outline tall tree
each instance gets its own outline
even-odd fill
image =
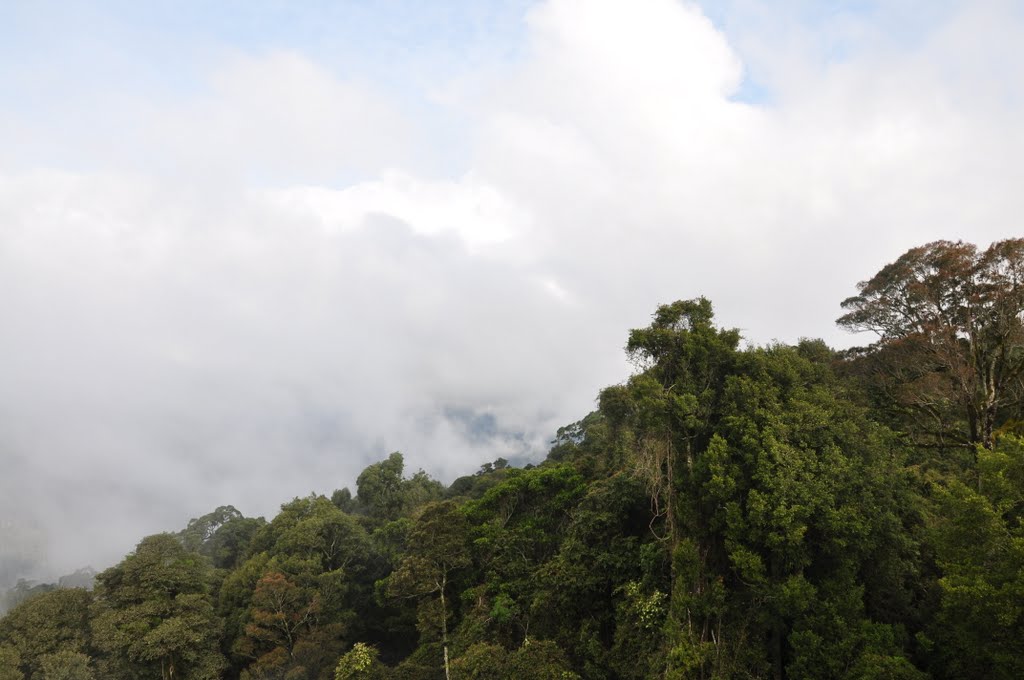
[[[940,608],[928,632],[934,647],[935,676],[941,678],[988,678],[999,680],[1024,677],[1024,520],[1024,440],[1013,436],[999,437],[995,449],[979,451],[979,473],[984,481],[981,493],[952,479],[938,491],[938,515],[933,524],[932,545],[943,574],[939,582],[941,597]]]
[[[642,370],[625,384],[602,392],[600,408],[627,448],[635,475],[646,484],[652,503],[654,536],[665,548],[668,579],[644,577],[626,590],[618,612],[617,649],[631,651],[664,677],[710,678],[747,676],[782,678],[843,677],[843,669],[875,656],[892,665],[908,665],[884,621],[875,626],[862,591],[874,563],[898,563],[903,547],[891,536],[902,520],[896,494],[906,483],[891,433],[868,420],[830,371],[828,349],[816,342],[739,351],[737,332],[714,327],[710,304],[703,298],[660,307],[651,326],[631,333],[628,348]],[[659,638],[660,651],[652,651],[650,638]]]
[[[30,676],[39,674],[44,656],[60,651],[85,652],[89,651],[89,610],[93,595],[86,590],[74,588],[53,590],[24,601],[8,613],[0,622],[0,640],[13,646],[19,653],[22,665]]]
[[[396,519],[401,512],[404,502],[402,491],[403,483],[404,458],[400,452],[392,452],[387,459],[373,464],[364,469],[357,479],[357,500],[368,512],[369,516],[391,520]]]
[[[208,557],[216,568],[227,568],[235,566],[245,551],[254,535],[266,522],[261,518],[245,518],[233,505],[221,506],[204,516],[191,520],[186,528],[178,536],[186,548]]]
[[[0,645],[0,680],[24,680],[25,676],[21,668],[21,658],[19,653],[14,647],[6,645]]]
[[[352,624],[357,623],[352,600],[368,597],[365,593],[373,585],[364,583],[367,565],[372,559],[368,536],[359,522],[322,495],[311,495],[282,505],[281,512],[268,524],[259,529],[249,547],[255,552],[226,578],[220,592],[221,611],[225,615],[234,665],[248,664],[248,677],[261,677],[275,669],[284,672],[304,673],[311,677],[325,677],[329,675]]]
[[[910,250],[858,286],[859,294],[845,300],[841,305],[848,310],[836,323],[853,331],[872,331],[880,337],[867,353],[885,359],[877,364],[877,375],[889,384],[895,401],[940,424],[937,434],[948,438],[945,415],[952,406],[966,422],[966,436],[959,438],[963,444],[992,448],[1002,409],[1019,403],[1021,378],[1024,368],[1024,238],[998,241],[982,252],[967,242],[936,241]]]
[[[138,680],[215,680],[224,666],[224,660],[218,649],[222,623],[215,615],[206,582],[208,566],[201,557],[186,550],[174,535],[160,534],[142,539],[135,551],[118,564],[97,576],[97,613],[92,622],[94,644],[108,655],[103,677]]]
[[[91,661],[88,656],[80,652],[71,651],[66,649],[45,655],[41,658],[41,680],[95,680],[95,675],[90,665]]]
[[[445,674],[449,679],[448,619],[452,610],[448,593],[453,574],[471,563],[467,544],[468,521],[454,501],[434,502],[422,508],[409,531],[407,554],[389,580],[388,589],[392,595],[420,599],[421,619],[425,624],[439,627]]]

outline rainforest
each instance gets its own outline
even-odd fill
[[[274,518],[248,517],[226,504],[174,531],[145,537],[121,562],[97,574],[91,588],[41,584],[7,591],[9,610],[0,621],[0,680],[445,680],[522,678],[608,680],[675,679],[1017,679],[1024,673],[1024,239],[1008,239],[985,246],[938,240],[910,250],[860,284],[837,307],[838,323],[869,344],[839,351],[816,339],[756,346],[716,322],[712,302],[699,296],[658,306],[648,326],[629,331],[624,346],[635,371],[597,394],[596,409],[557,431],[544,461],[518,467],[499,457],[447,485],[407,466],[399,451],[365,468],[353,486],[286,500]]]

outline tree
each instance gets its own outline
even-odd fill
[[[702,678],[711,657],[722,660],[724,644],[719,630],[723,614],[721,579],[716,578],[715,557],[722,563],[720,540],[709,535],[705,509],[700,507],[702,454],[711,444],[716,425],[721,418],[721,404],[728,377],[735,372],[740,336],[737,330],[716,328],[711,304],[705,297],[659,306],[650,327],[632,330],[625,350],[638,371],[625,385],[609,387],[601,392],[599,409],[612,426],[614,442],[624,449],[624,463],[647,488],[651,506],[650,532],[662,545],[670,573],[666,587],[677,606],[669,608],[666,624],[675,654],[660,654],[662,661],[673,664],[679,672]]]
[[[216,680],[225,663],[218,649],[222,623],[215,615],[206,582],[208,566],[200,556],[185,550],[178,538],[170,534],[159,534],[142,539],[134,552],[117,565],[98,575],[96,592],[98,611],[92,622],[93,640],[97,647],[109,655],[103,676],[130,679],[160,678],[166,680]]]
[[[382,680],[386,677],[384,665],[378,660],[379,654],[374,647],[361,642],[355,644],[351,650],[339,659],[335,669],[335,680]]]
[[[443,501],[425,505],[416,517],[408,535],[407,554],[390,577],[388,588],[390,593],[395,596],[416,598],[420,600],[421,618],[425,626],[439,624],[446,678],[450,678],[448,639],[448,621],[450,609],[447,591],[454,572],[468,566],[470,559],[467,544],[468,522],[454,501]]]
[[[701,298],[660,307],[650,328],[632,331],[627,349],[641,370],[624,385],[602,391],[600,408],[637,479],[645,483],[651,502],[651,533],[664,549],[636,585],[623,588],[617,614],[616,651],[650,665],[647,674],[673,678],[763,677],[786,678],[839,677],[868,653],[900,665],[903,651],[885,623],[872,620],[863,591],[877,564],[894,565],[898,575],[904,576],[912,550],[893,535],[903,524],[899,494],[907,484],[894,434],[868,419],[830,370],[830,353],[819,343],[738,350],[738,332],[714,328],[711,304]],[[897,577],[886,598],[904,602]],[[659,577],[656,569],[667,563],[667,577]]]
[[[401,453],[395,451],[385,460],[368,466],[357,478],[357,498],[360,504],[367,509],[372,517],[394,520],[399,516],[404,503],[402,491],[403,481],[404,460]]]
[[[219,507],[207,515],[191,520],[186,528],[179,535],[186,549],[197,552],[209,558],[216,568],[229,568],[235,566],[259,528],[265,524],[263,518],[246,518],[231,505]]]
[[[500,645],[484,642],[479,642],[471,646],[457,658],[452,661],[451,668],[456,678],[468,680],[503,680],[509,677],[508,662],[508,651]]]
[[[276,669],[281,672],[307,673],[311,677],[323,677],[330,674],[345,643],[344,639],[356,618],[352,609],[354,598],[370,588],[358,580],[372,560],[369,538],[357,519],[345,513],[324,496],[311,495],[282,505],[281,512],[253,538],[252,547],[258,550],[225,580],[221,593],[222,610],[226,614],[236,663],[249,663],[248,677],[261,677]]]
[[[943,574],[939,581],[941,605],[928,633],[936,656],[936,676],[945,678],[972,677],[1005,680],[1024,677],[1024,499],[1024,440],[1010,435],[998,438],[995,449],[979,451],[979,472],[984,481],[981,493],[956,480],[951,480],[938,490],[939,514],[934,524],[932,542]]]
[[[295,583],[282,573],[272,572],[264,575],[256,584],[249,613],[250,622],[245,628],[245,636],[238,644],[239,649],[257,661],[247,669],[249,677],[261,677],[273,671],[297,677],[326,677],[330,675],[340,647],[344,625],[329,622],[332,612],[324,612],[321,589],[311,586],[303,587]]]
[[[62,650],[41,657],[41,680],[95,680],[95,675],[90,664],[90,658],[84,653],[67,650]]]
[[[408,479],[403,479],[404,459],[400,452],[392,452],[387,459],[370,465],[358,476],[356,484],[358,506],[365,510],[370,517],[380,520],[392,521],[425,503],[442,498],[444,487],[421,470]],[[338,496],[337,501],[342,504],[346,502],[343,494]]]
[[[504,481],[489,489],[481,499],[467,503],[465,513],[475,525],[472,534],[473,553],[483,570],[488,593],[493,599],[493,607],[489,616],[492,626],[510,629],[506,642],[511,647],[529,639],[535,596],[541,581],[537,577],[537,568],[554,556],[570,517],[569,512],[584,493],[585,487],[583,480],[571,465],[543,465],[531,470],[512,470]]]
[[[89,616],[92,594],[82,589],[57,589],[26,600],[10,611],[0,622],[0,639],[13,646],[19,653],[22,664],[32,677],[40,672],[43,656],[60,651],[87,652],[90,643]]]
[[[21,668],[21,658],[16,648],[6,645],[0,644],[0,680],[24,680],[25,676]]]
[[[936,241],[910,250],[866,281],[858,284],[859,294],[843,301],[842,308],[850,310],[836,322],[851,331],[872,331],[880,337],[868,352],[885,357],[877,371],[889,379],[893,399],[944,425],[944,414],[952,405],[966,421],[966,437],[961,437],[963,444],[992,448],[1002,409],[1019,404],[1021,379],[1024,366],[1024,239],[1010,239],[993,243],[984,253],[968,242]]]

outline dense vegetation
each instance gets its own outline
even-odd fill
[[[406,477],[401,453],[371,465],[358,476],[356,489],[293,499],[270,522],[244,517],[229,505],[191,522],[181,533],[145,537],[121,563],[99,574],[93,591],[75,588],[42,589],[0,619],[0,680],[172,679],[317,680],[371,678],[583,678],[597,680],[656,678],[1014,679],[1024,675],[1024,440],[1018,437],[1024,363],[1024,240],[1010,240],[980,252],[970,244],[937,242],[910,251],[858,288],[839,324],[878,332],[879,341],[842,354],[817,341],[741,349],[738,331],[716,327],[708,300],[681,301],[658,308],[650,326],[630,332],[626,349],[638,370],[627,381],[601,391],[598,410],[560,431],[545,462],[518,470],[500,459],[446,487],[421,472]]]

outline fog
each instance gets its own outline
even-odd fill
[[[155,24],[107,8],[85,13],[86,25],[111,31],[110,42],[98,50],[71,26],[46,24],[44,11],[20,6],[12,27],[50,36],[40,49],[10,42],[0,76],[0,521],[0,558],[31,558],[8,574],[50,578],[84,565],[110,566],[146,534],[183,528],[188,520],[229,502],[248,515],[269,515],[291,497],[349,486],[364,466],[400,449],[410,472],[420,468],[447,482],[498,457],[540,460],[555,429],[587,415],[599,389],[630,374],[622,350],[629,328],[646,325],[657,304],[703,295],[713,300],[721,324],[740,328],[750,344],[821,336],[837,347],[868,341],[835,329],[840,303],[863,280],[911,246],[941,238],[988,242],[1020,233],[1024,19],[1012,3],[897,3],[814,12],[814,3],[708,3],[555,0],[474,10],[453,3],[450,16],[476,11],[472,33],[451,29],[457,45],[414,47],[417,28],[390,14],[354,48],[373,52],[362,60],[323,48],[335,25],[342,42],[345,13],[324,17],[317,42],[264,27],[245,39],[211,25],[198,49],[173,25],[159,31],[163,44],[182,45],[182,61],[143,68],[157,48],[145,44]],[[322,9],[308,9],[301,25],[314,25]]]

